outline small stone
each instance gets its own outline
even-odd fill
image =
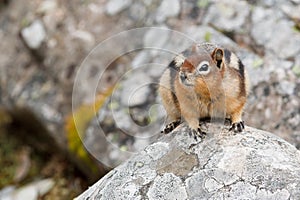
[[[128,8],[132,1],[133,0],[111,0],[107,3],[106,8],[106,12],[107,14],[112,16],[117,14],[124,10],[124,9]]]
[[[3,188],[0,190],[0,199],[3,200],[7,200],[11,199],[11,196],[16,189],[15,186],[7,186]]]
[[[35,185],[39,193],[39,195],[43,196],[44,195],[49,192],[54,185],[55,183],[53,179],[50,178],[48,179],[41,180],[35,183]]]
[[[131,119],[132,120],[128,114],[123,110],[118,111],[114,112],[114,113],[113,117],[116,124],[118,128],[119,128],[123,130],[130,130],[130,128],[132,123]]]
[[[38,192],[36,188],[34,186],[30,185],[31,186],[26,186],[22,187],[15,192],[15,194],[11,197],[16,200],[29,199],[34,200],[38,200]]]
[[[162,22],[166,20],[166,18],[170,17],[174,17],[178,15],[180,11],[180,1],[178,0],[163,0],[158,9],[156,16],[157,16],[156,19],[157,22]]]
[[[291,21],[285,18],[281,10],[273,9],[267,9],[260,7],[256,7],[253,11],[252,17],[252,21],[253,25],[251,29],[251,34],[257,44],[265,46],[267,50],[273,52],[277,57],[287,59],[291,58],[297,55],[300,51],[300,36],[294,29],[294,23]],[[269,31],[271,26],[281,31]],[[293,38],[292,40],[289,38]]]
[[[254,25],[253,26],[251,33],[252,37],[254,38],[257,43],[257,44],[261,45],[265,44],[269,40],[272,35],[272,33],[270,32],[266,32],[264,26],[268,26],[269,27],[273,25],[273,22],[271,20],[267,20],[263,22],[265,23],[258,23]]]
[[[270,27],[277,27],[277,24],[276,26],[278,20],[283,17],[282,13],[275,10],[270,9],[266,9],[262,7],[255,7],[252,12],[252,17],[251,19],[253,24],[251,30],[251,34],[255,41],[260,45],[264,45],[270,40],[273,35],[273,31],[269,31]]]
[[[300,4],[299,6],[300,0],[297,6],[290,4],[283,4],[281,7],[282,11],[292,19],[296,19],[300,20]]]
[[[89,32],[82,30],[77,30],[73,32],[72,35],[75,38],[77,38],[83,41],[90,47],[94,46],[95,42],[95,39],[93,35]]]
[[[277,90],[280,95],[293,95],[295,87],[296,86],[295,83],[289,82],[291,81],[283,80],[281,82],[280,80],[279,86],[278,84]]]
[[[50,189],[54,186],[54,182],[53,179],[46,179],[38,181],[37,181],[24,186],[14,191],[11,195],[12,196],[7,196],[7,199],[21,200],[26,199],[36,200],[40,197],[44,195],[49,192]]]
[[[300,35],[293,30],[294,23],[290,21],[286,20],[282,20],[278,22],[276,22],[276,26],[275,23],[276,29],[281,30],[280,32],[274,32],[273,31],[272,36],[267,44],[265,44],[267,48],[273,51],[279,58],[283,58],[287,59],[296,56],[300,51]],[[290,39],[293,38],[292,40]]]
[[[133,68],[137,68],[148,63],[150,60],[150,58],[149,51],[143,51],[139,53],[138,53],[135,57],[132,62],[132,66]]]
[[[147,13],[147,9],[146,8],[143,4],[137,2],[135,3],[131,6],[130,7],[129,16],[135,21],[144,20]]]
[[[32,49],[36,49],[40,48],[43,42],[45,41],[46,37],[46,31],[45,31],[43,23],[39,20],[35,20],[31,25],[21,30],[21,35],[24,40],[24,41],[28,47]]]
[[[164,27],[159,27],[161,28],[152,28],[148,30],[143,39],[144,43],[144,47],[149,48],[147,47],[159,48],[163,48],[166,43],[169,37],[171,31],[170,31]],[[157,52],[159,51],[154,51]]]
[[[264,113],[266,114],[264,114],[266,119],[271,119],[272,115],[271,109],[270,108],[266,108]]]
[[[145,74],[141,73],[139,73],[129,77],[129,78],[121,84],[125,86],[124,87],[121,93],[122,98],[121,99],[121,103],[125,106],[131,107],[140,105],[146,102],[151,91],[149,85],[151,83],[151,79]]]
[[[47,13],[53,11],[57,8],[57,4],[56,0],[46,0],[42,1],[42,2],[38,9],[38,12],[43,13]]]
[[[230,31],[241,32],[241,27],[245,24],[250,12],[250,5],[245,1],[224,1],[226,2],[213,4],[209,7],[209,9],[204,20],[204,23],[208,24],[212,24],[219,29],[227,31]]]

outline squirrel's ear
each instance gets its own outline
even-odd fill
[[[223,63],[223,61],[224,51],[222,49],[218,48],[217,48],[213,51],[212,56],[212,58],[215,62],[218,68],[221,68]]]
[[[199,50],[198,46],[195,44],[192,46],[192,52],[198,52]]]

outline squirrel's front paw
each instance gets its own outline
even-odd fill
[[[244,125],[244,121],[240,121],[240,122],[233,123],[229,130],[230,131],[234,131],[235,133],[240,132],[242,132],[244,130],[245,126]]]
[[[173,131],[181,122],[180,118],[179,120],[174,121],[166,125],[163,131],[160,132],[166,134],[167,134]]]
[[[200,127],[196,128],[198,129],[192,129],[191,127],[189,133],[191,137],[192,135],[197,142],[199,137],[202,141],[205,137],[206,133],[206,132],[201,131]]]

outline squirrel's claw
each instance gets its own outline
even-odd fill
[[[240,121],[240,122],[233,123],[229,130],[230,131],[234,131],[235,133],[238,132],[242,132],[244,130],[245,126],[244,125],[244,121]]]
[[[191,129],[189,132],[190,136],[194,135],[193,136],[196,141],[198,141],[198,137],[199,138],[202,140],[205,138],[206,132],[201,131],[200,127],[199,129],[198,127],[196,131],[196,129]]]
[[[160,132],[166,134],[167,134],[173,131],[181,122],[180,118],[179,120],[174,121],[166,125],[163,131]]]

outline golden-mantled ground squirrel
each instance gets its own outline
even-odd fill
[[[189,125],[195,138],[200,137],[202,138],[204,133],[200,128],[200,122],[204,119],[229,119],[231,122],[231,129],[235,132],[242,132],[244,128],[244,123],[242,120],[242,114],[249,90],[248,76],[244,67],[240,59],[232,52],[227,49],[211,43],[205,43],[203,44],[196,44],[175,57],[168,66],[162,75],[160,80],[159,93],[162,99],[163,104],[167,112],[170,122],[162,132],[169,133],[181,123],[181,117]]]

